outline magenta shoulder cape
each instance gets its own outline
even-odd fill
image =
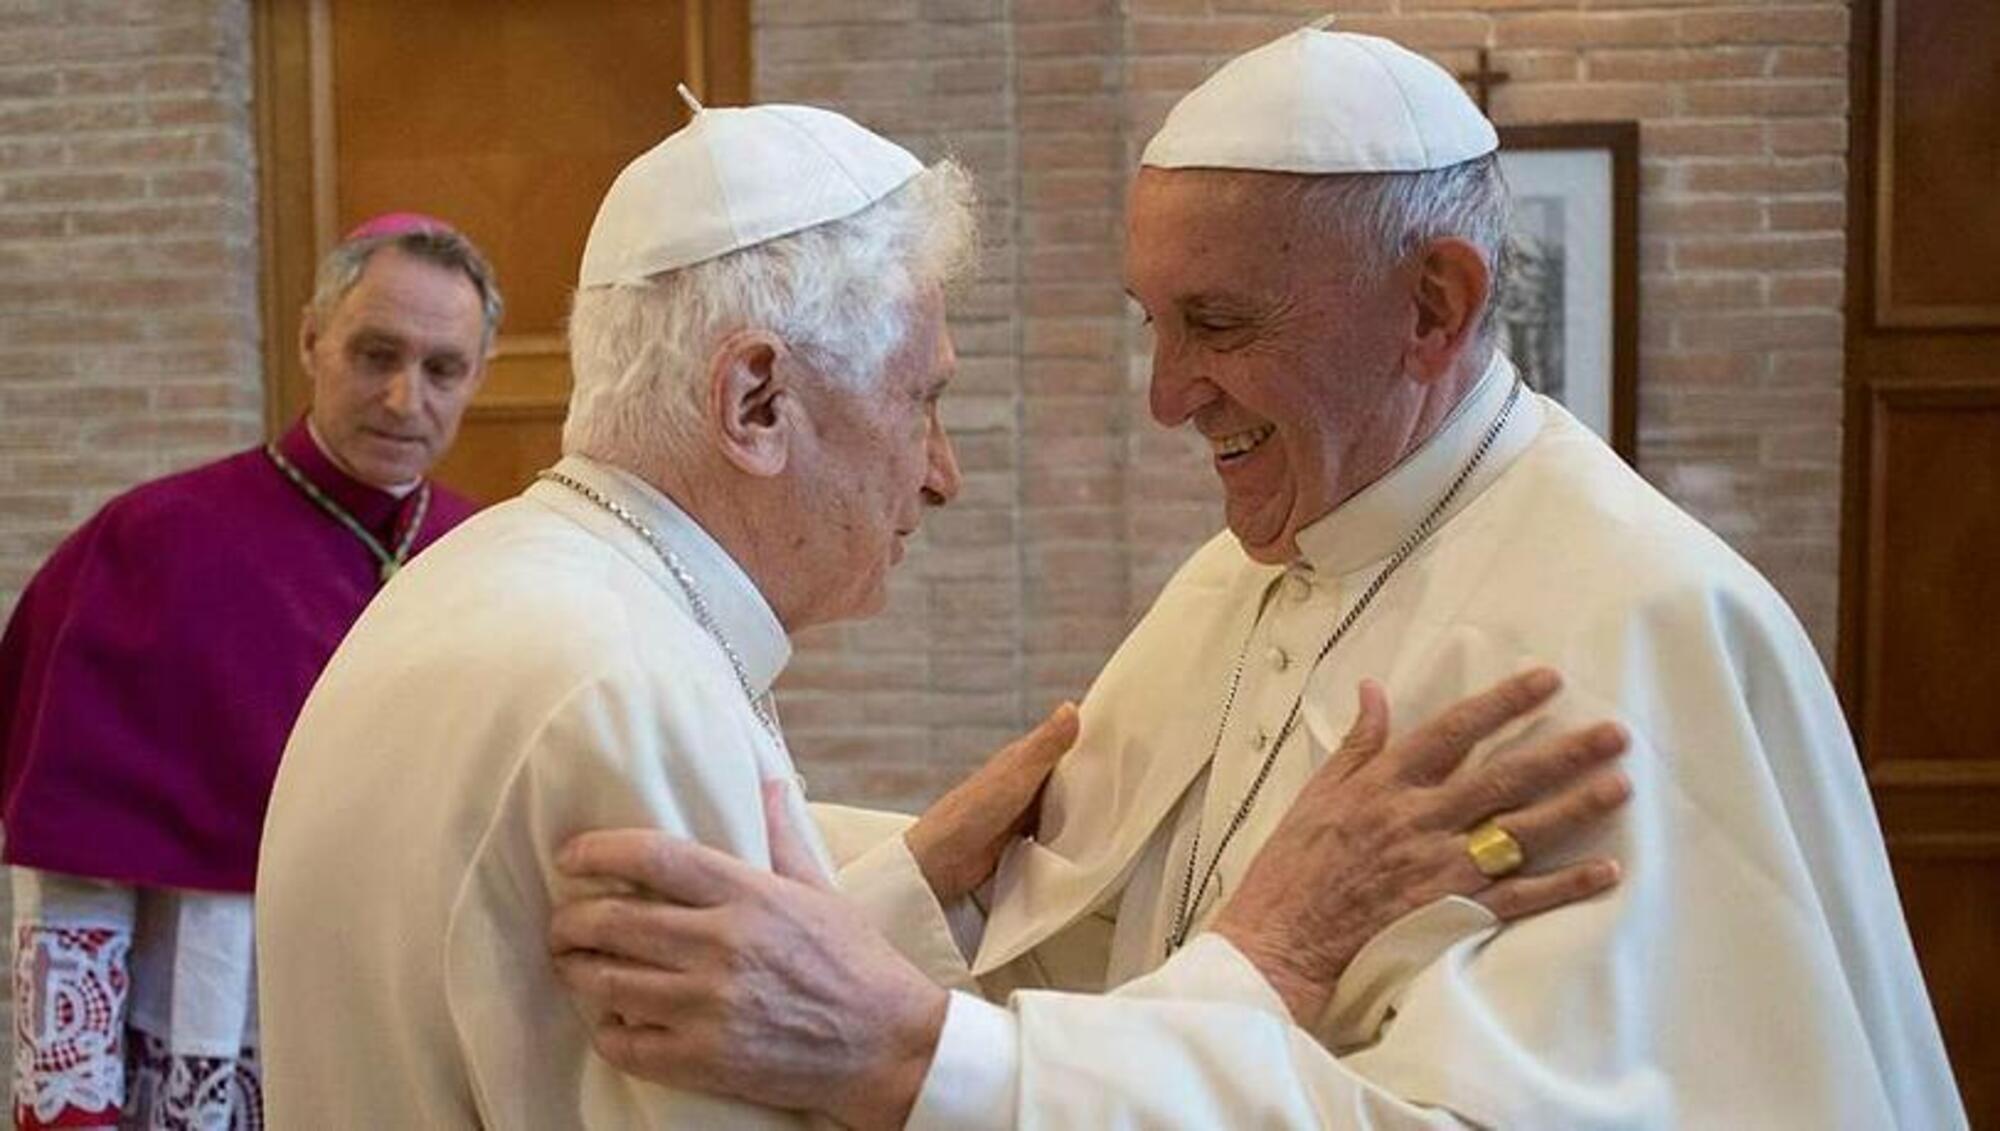
[[[260,447],[138,487],[108,504],[56,550],[24,591],[0,643],[0,808],[7,863],[139,885],[250,892],[267,799],[289,730],[321,668],[379,587],[377,562],[366,547],[287,480]],[[323,491],[391,547],[414,516],[417,492],[401,500],[346,476],[321,453],[302,421],[278,441],[280,451]],[[436,486],[413,549],[424,547],[473,512],[470,502]]]

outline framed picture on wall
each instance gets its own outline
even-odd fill
[[[1501,166],[1513,197],[1514,215],[1509,244],[1511,278],[1501,297],[1502,344],[1534,388],[1559,401],[1631,463],[1636,463],[1638,125],[1628,121],[1499,127]]]

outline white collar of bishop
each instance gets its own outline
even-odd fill
[[[752,693],[765,695],[790,659],[791,645],[782,624],[748,574],[697,521],[660,490],[625,469],[580,456],[564,456],[554,470],[589,486],[625,508],[669,547],[692,576],[716,624],[741,661]],[[686,603],[685,595],[659,555],[643,538],[595,503],[559,483],[537,482],[536,491],[555,491],[605,518],[593,528],[606,531],[608,540],[680,602]]]
[[[1299,563],[1317,573],[1338,577],[1390,557],[1422,520],[1472,458],[1519,378],[1513,364],[1497,348],[1485,372],[1429,439],[1389,471],[1322,518],[1298,532]],[[1531,442],[1542,426],[1541,398],[1524,389],[1483,459],[1436,522],[1440,527],[1482,493]]]

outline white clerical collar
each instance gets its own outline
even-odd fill
[[[380,486],[363,479],[345,464],[318,432],[316,426],[308,415],[306,422],[308,436],[324,458],[336,468],[358,483],[401,500],[417,489],[422,483],[421,476],[405,483],[392,486]]]
[[[716,623],[744,665],[744,675],[756,695],[766,694],[789,660],[792,648],[783,626],[748,574],[698,523],[667,496],[635,474],[606,463],[571,454],[557,463],[556,470],[596,489],[631,512],[672,550],[693,577]],[[654,551],[629,530],[635,558],[660,577],[661,584],[678,597],[682,592]],[[541,482],[534,489],[560,492],[589,507],[594,505],[558,484]]]
[[[1386,474],[1296,535],[1302,562],[1317,571],[1337,577],[1389,557],[1443,495],[1468,463],[1519,379],[1512,363],[1497,348],[1486,372],[1429,439]],[[1437,521],[1441,524],[1474,499],[1527,447],[1542,426],[1541,399],[1524,390],[1481,463]]]

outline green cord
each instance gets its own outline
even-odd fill
[[[368,530],[344,508],[324,493],[281,453],[275,444],[266,444],[265,452],[274,465],[312,501],[359,539],[380,564],[379,576],[382,583],[386,583],[408,558],[413,542],[427,515],[431,494],[429,481],[421,483],[414,516],[406,528],[393,554]]]

